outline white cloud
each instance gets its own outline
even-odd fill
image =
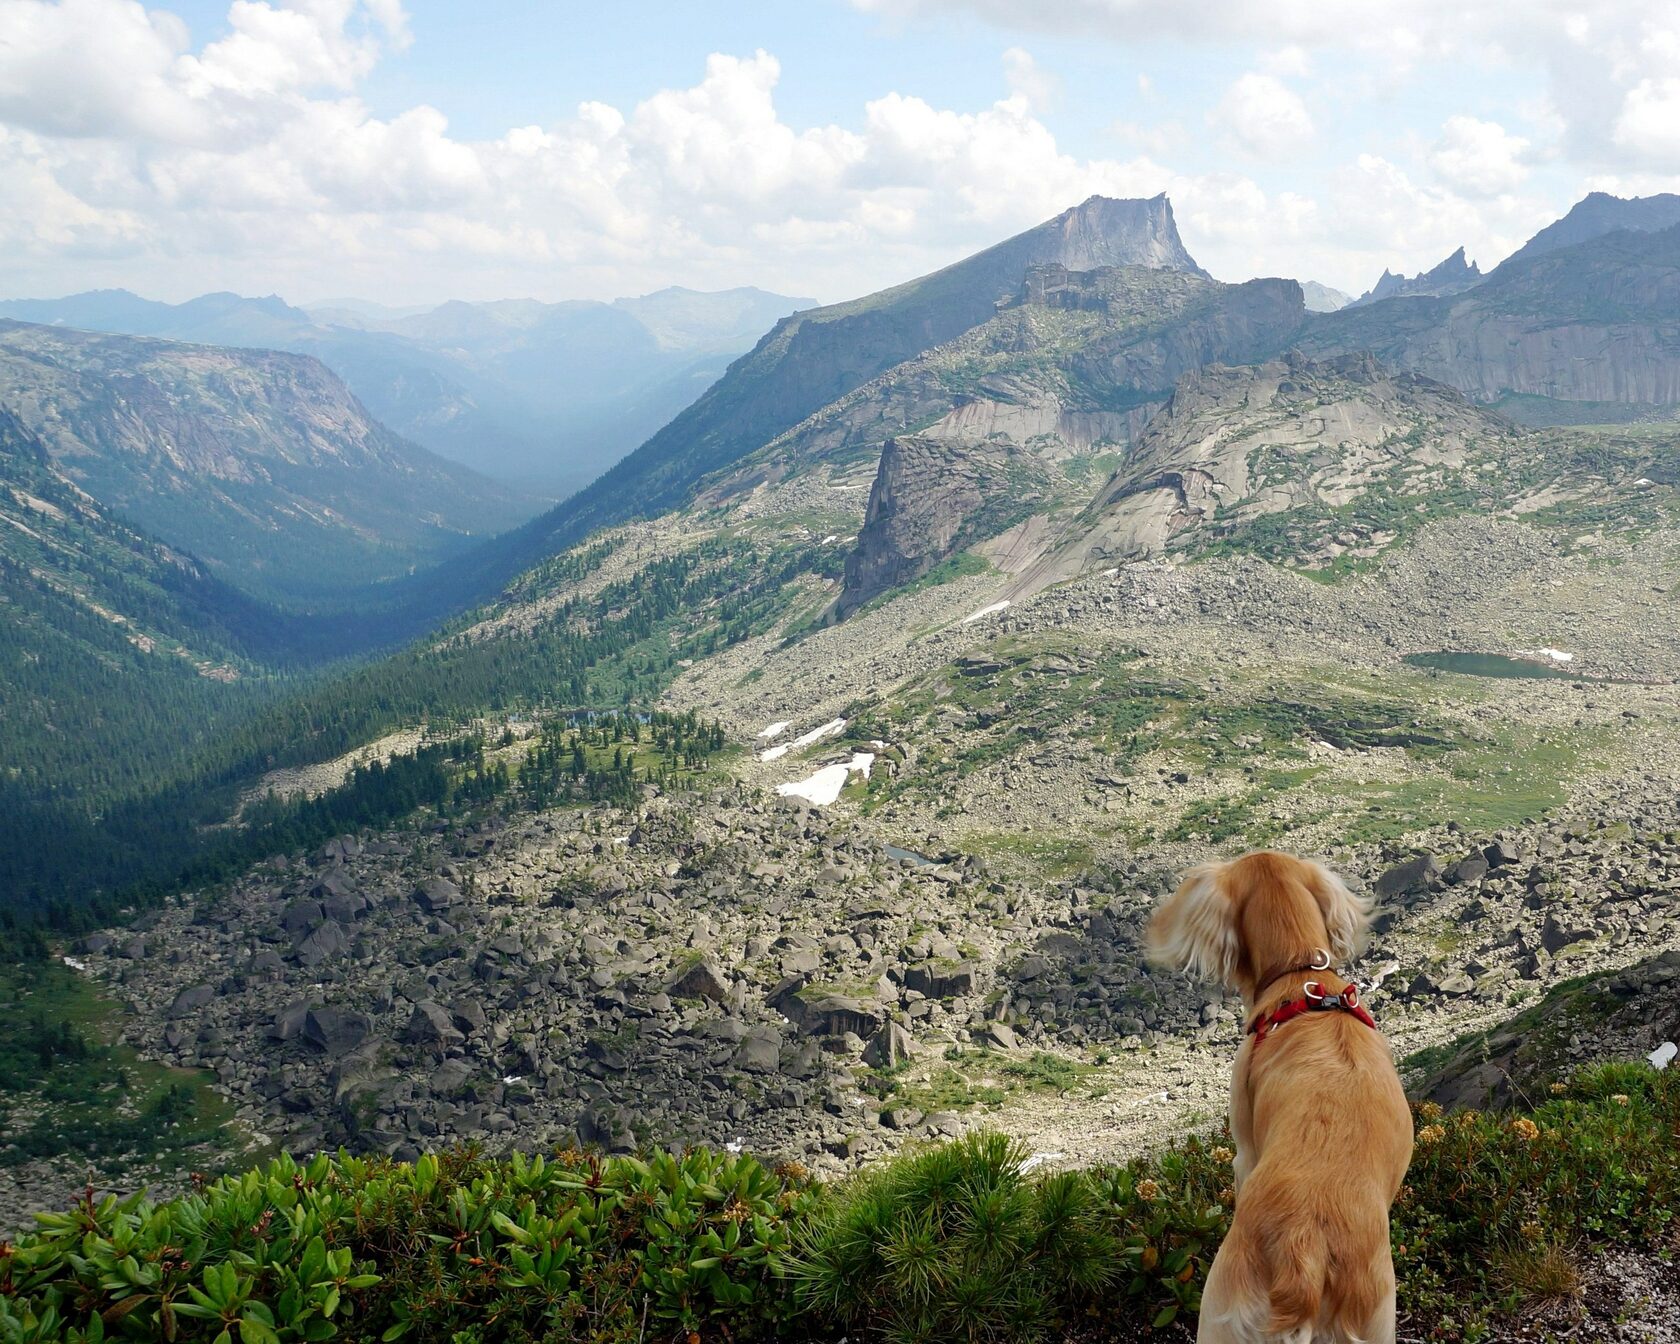
[[[1680,67],[1680,6],[1646,0],[1530,0],[1526,3],[1464,3],[1460,0],[1284,0],[1261,6],[1246,0],[1057,0],[851,0],[860,11],[898,18],[946,14],[974,16],[1008,33],[1051,33],[1092,37],[1131,47],[1148,40],[1183,42],[1201,48],[1257,45],[1269,53],[1259,61],[1262,73],[1292,77],[1315,52],[1365,61],[1373,86],[1393,94],[1424,69],[1453,58],[1475,68],[1524,66],[1547,79],[1547,102],[1563,126],[1563,148],[1573,161],[1590,164],[1601,154],[1620,155],[1630,170],[1665,171],[1676,167],[1676,72]]]
[[[1236,79],[1208,118],[1209,124],[1223,131],[1249,153],[1268,158],[1277,157],[1299,149],[1313,137],[1313,124],[1303,100],[1274,76],[1249,71]]]
[[[1448,187],[1418,183],[1404,168],[1376,154],[1361,154],[1339,174],[1328,211],[1328,240],[1334,240],[1327,253],[1362,293],[1386,269],[1410,275],[1433,267],[1462,245],[1469,259],[1489,269],[1557,215],[1547,201],[1514,195],[1471,201]]]
[[[1263,73],[1284,78],[1304,78],[1312,72],[1312,59],[1306,50],[1298,45],[1289,45],[1266,52],[1260,57],[1259,66]]]
[[[1652,167],[1680,170],[1680,76],[1670,76],[1658,79],[1643,79],[1629,90],[1618,115],[1613,132],[1615,142],[1642,162]]]
[[[1440,137],[1429,151],[1428,162],[1438,178],[1456,190],[1471,196],[1489,196],[1511,191],[1520,186],[1530,173],[1524,159],[1530,143],[1526,138],[1512,135],[1497,123],[1459,114],[1447,119]]]
[[[1056,76],[1042,67],[1029,52],[1020,47],[1010,47],[1003,54],[1005,81],[1011,94],[1025,99],[1030,106],[1039,111],[1047,110],[1057,101],[1060,85]]]
[[[1330,48],[1377,43],[1409,23],[1411,36],[1382,51],[1384,71],[1421,52],[1488,37],[1490,20],[1474,8],[1415,0],[1357,0],[1332,24],[1315,0],[1288,0],[1270,11],[1218,0],[1212,13],[1159,0],[1079,0],[1045,8],[1063,28],[1151,35],[1182,30],[1209,44],[1224,18],[1255,41],[1207,121],[1259,163],[1249,172],[1184,170],[1205,139],[1201,107],[1183,105],[1177,69],[1137,76],[1109,129],[1112,148],[1074,154],[1048,121],[1058,83],[1022,45],[1001,54],[1007,95],[988,105],[950,108],[900,89],[813,125],[790,125],[775,102],[782,68],[769,52],[711,55],[692,82],[616,106],[590,100],[557,117],[467,139],[432,105],[376,116],[362,95],[378,59],[412,39],[398,0],[232,0],[221,33],[197,46],[181,21],[134,0],[0,0],[0,247],[12,292],[46,293],[123,283],[183,296],[216,287],[307,295],[364,291],[395,298],[614,295],[676,282],[704,287],[754,283],[788,292],[842,298],[937,267],[1095,194],[1171,197],[1189,250],[1215,275],[1296,274],[1363,289],[1385,265],[1416,271],[1464,243],[1484,262],[1497,260],[1566,205],[1528,184],[1568,136],[1586,135],[1580,92],[1553,94],[1496,122],[1451,115],[1432,145],[1415,133],[1351,152],[1337,122],[1354,99]],[[1668,39],[1657,20],[1634,19],[1620,1],[1596,7],[1588,25],[1563,24],[1564,0],[1535,0],[1536,51],[1568,50],[1604,83],[1593,99],[1615,153],[1594,166],[1622,182],[1653,182],[1677,166]],[[965,7],[1029,28],[1051,20],[1006,0],[961,0]],[[1333,68],[1314,88],[1312,113],[1286,81]]]

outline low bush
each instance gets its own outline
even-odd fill
[[[302,1166],[284,1157],[262,1170],[208,1184],[200,1193],[161,1204],[87,1196],[68,1212],[42,1216],[40,1232],[0,1249],[0,1344],[133,1338],[251,1344],[343,1339],[488,1344],[492,1341],[630,1340],[716,1334],[745,1340],[774,1330],[794,1307],[778,1269],[795,1221],[807,1216],[813,1188],[800,1169],[767,1170],[749,1157],[697,1153],[603,1160],[584,1154],[490,1162],[468,1153],[424,1157],[414,1164],[322,1155]]]
[[[900,1155],[834,1187],[816,1186],[799,1167],[767,1169],[749,1157],[705,1153],[605,1159],[578,1153],[490,1161],[462,1151],[405,1164],[344,1156],[281,1161],[162,1204],[88,1196],[12,1246],[0,1242],[0,1344],[80,1344],[112,1338],[259,1344],[330,1339],[455,1344],[873,1338],[933,1344],[1044,1338],[1116,1340],[1188,1324],[1234,1201],[1230,1147],[1198,1137],[1122,1166],[1043,1174],[1024,1172],[1023,1148],[993,1133]],[[1673,1252],[1680,1204],[1680,1072],[1614,1064],[1583,1070],[1525,1114],[1416,1109],[1417,1151],[1391,1223],[1407,1335],[1473,1344],[1500,1321],[1566,1318],[1576,1310],[1589,1257],[1607,1247]]]

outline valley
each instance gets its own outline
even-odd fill
[[[110,1050],[203,1086],[178,1123],[201,1170],[338,1146],[406,1161],[465,1142],[491,1153],[727,1145],[836,1179],[887,1155],[997,1126],[1049,1165],[1119,1163],[1220,1123],[1241,1003],[1144,964],[1142,924],[1185,867],[1260,845],[1319,855],[1380,903],[1374,942],[1354,970],[1419,1097],[1486,1106],[1590,1059],[1644,1056],[1680,1026],[1680,663],[1671,616],[1680,570],[1680,432],[1661,307],[1677,272],[1672,228],[1585,230],[1441,294],[1402,293],[1320,313],[1293,279],[1220,284],[1189,258],[1166,202],[1093,200],[964,262],[876,295],[783,318],[690,406],[576,497],[480,546],[458,548],[384,594],[409,623],[346,652],[270,568],[192,553],[124,452],[224,501],[324,432],[318,419],[163,443],[154,424],[114,445],[90,428],[110,409],[61,382],[92,338],[8,325],[15,349],[69,348],[0,421],[13,671],[6,690],[19,833],[4,916],[75,994],[106,1005]],[[67,1182],[186,1189],[181,1152],[134,1158],[11,1143],[1,1225],[63,1200]],[[103,728],[115,760],[45,751],[80,708],[163,676],[169,686]],[[420,460],[325,382],[372,475]],[[44,1116],[51,1080],[10,1089],[14,1128]],[[265,487],[254,499],[299,530],[314,513]],[[122,358],[235,359],[140,342]],[[384,564],[423,545],[395,531],[366,552]],[[327,562],[287,531],[299,571]],[[22,671],[48,656],[60,671],[39,687]],[[1598,1012],[1649,994],[1653,1015]],[[1544,402],[1547,413],[1510,418],[1512,398]]]

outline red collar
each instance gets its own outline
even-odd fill
[[[1304,998],[1287,1002],[1270,1012],[1257,1016],[1247,1029],[1247,1034],[1254,1034],[1256,1049],[1269,1033],[1297,1016],[1308,1012],[1337,1010],[1348,1012],[1371,1029],[1376,1029],[1375,1020],[1359,1001],[1357,986],[1350,983],[1337,993],[1326,993],[1318,981],[1309,981],[1303,986]]]

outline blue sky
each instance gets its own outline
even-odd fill
[[[1172,195],[1186,245],[1220,278],[1285,273],[1360,292],[1387,266],[1415,272],[1462,244],[1487,268],[1591,188],[1638,194],[1680,187],[1680,8],[1624,2],[1465,7],[1440,0],[1278,0],[1267,8],[1228,0],[810,0],[799,3],[460,4],[433,0],[197,0],[152,7],[135,0],[0,0],[0,291],[40,295],[115,284],[174,300],[215,287],[312,299],[354,293],[402,304],[454,297],[609,297],[678,282],[705,289],[745,283],[833,301],[917,274],[1035,223],[1091,194]]]

